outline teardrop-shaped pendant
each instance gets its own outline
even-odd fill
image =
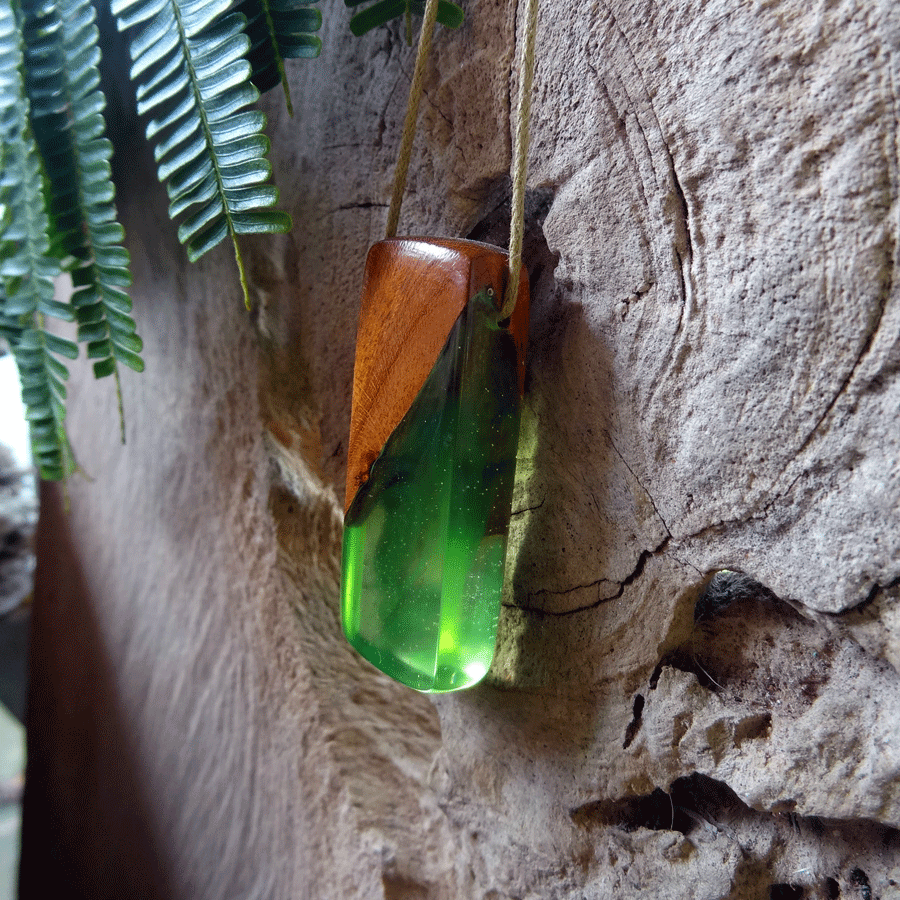
[[[362,656],[391,677],[420,691],[449,691],[471,686],[486,674],[494,652],[515,468],[528,315],[527,278],[523,278],[514,314],[508,322],[499,321],[506,279],[506,255],[496,248],[473,242],[454,240],[395,239],[374,244],[368,256],[359,330],[350,441],[342,573],[342,623],[347,638]]]

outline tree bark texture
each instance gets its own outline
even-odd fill
[[[82,367],[73,378],[70,420],[77,454],[94,481],[71,480],[69,513],[45,525],[70,547],[80,587],[66,602],[61,556],[43,547],[36,627],[28,793],[43,796],[44,814],[26,816],[23,897],[40,879],[34,841],[55,847],[56,870],[90,898],[116,897],[114,869],[152,872],[131,897],[417,900],[657,898],[900,898],[900,314],[900,138],[900,7],[889,1],[603,0],[578,5],[541,4],[525,248],[532,289],[531,347],[506,584],[495,664],[476,690],[428,699],[388,681],[354,655],[339,633],[338,598],[341,513],[357,310],[366,250],[382,234],[413,56],[396,26],[353,39],[337,6],[327,10],[322,58],[290,65],[295,118],[275,93],[266,97],[276,181],[296,225],[291,235],[246,243],[254,313],[243,311],[233,260],[225,246],[191,267],[176,240],[137,120],[116,108],[121,211],[134,264],[136,317],[146,344],[147,373],[123,375],[129,444],[118,445],[114,396]],[[472,4],[459,32],[437,32],[400,232],[505,241],[517,10],[511,2]],[[65,737],[75,696],[90,711],[74,722],[91,733],[76,745]]]

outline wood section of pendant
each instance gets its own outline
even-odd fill
[[[346,486],[345,513],[360,486],[366,482],[370,467],[422,388],[464,307],[474,295],[489,288],[499,308],[503,301],[507,278],[507,253],[493,246],[465,240],[408,237],[385,240],[374,244],[368,255],[358,329]],[[528,279],[523,268],[517,302],[509,326],[516,348],[520,393],[524,385],[529,308]]]

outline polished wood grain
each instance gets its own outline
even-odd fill
[[[372,245],[367,260],[358,330],[347,472],[345,512],[391,433],[403,418],[435,363],[453,325],[472,295],[491,287],[499,307],[502,303],[508,274],[506,253],[498,248],[473,241],[411,237],[386,240]],[[516,307],[509,324],[517,349],[520,391],[524,386],[529,309],[528,277],[523,267]]]

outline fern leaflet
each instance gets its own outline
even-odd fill
[[[320,29],[322,18],[320,10],[308,7],[311,0],[240,0],[235,8],[248,18],[247,32],[251,43],[248,58],[253,68],[252,81],[262,93],[282,83],[289,115],[293,116],[293,108],[283,60],[290,58],[314,58],[320,54],[322,41],[312,33]]]
[[[266,157],[269,144],[262,131],[266,119],[261,111],[245,109],[257,100],[260,92],[248,82],[252,69],[245,57],[251,43],[244,30],[248,19],[240,13],[229,12],[230,0],[113,0],[112,8],[121,30],[138,25],[142,26],[131,42],[132,79],[137,81],[138,113],[154,113],[147,127],[147,138],[155,143],[154,151],[160,180],[166,183],[172,218],[189,213],[178,229],[179,240],[186,245],[189,259],[193,262],[228,236],[232,239],[245,301],[249,309],[249,292],[237,238],[239,234],[289,231],[292,222],[287,214],[274,209],[278,189],[267,183],[272,169]]]
[[[352,17],[349,28],[354,35],[360,36],[403,15],[405,22],[407,44],[412,44],[411,15],[423,16],[425,0],[380,0]],[[448,0],[438,0],[437,21],[446,27],[457,28],[462,24],[464,17],[463,9]],[[367,0],[345,0],[345,5],[351,9],[360,5]]]

